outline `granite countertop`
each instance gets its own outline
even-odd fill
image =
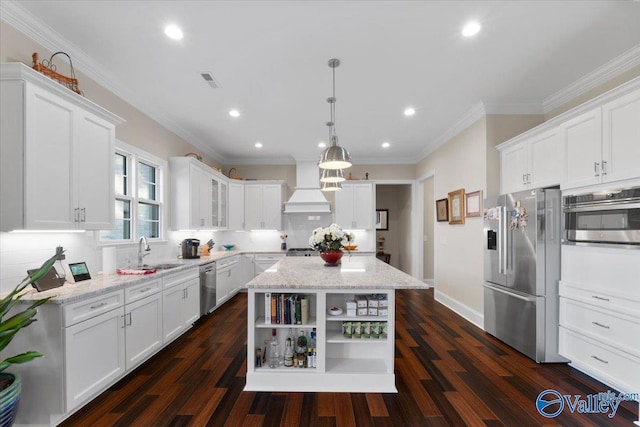
[[[154,273],[142,275],[99,274],[89,280],[73,283],[66,283],[61,287],[56,288],[46,291],[40,292],[29,286],[21,298],[21,302],[26,304],[42,298],[53,297],[48,303],[59,304],[65,304],[96,296],[160,278],[169,274],[187,270],[211,262],[242,254],[279,253],[285,254],[286,251],[274,250],[256,250],[248,251],[233,250],[229,251],[212,251],[209,256],[205,256],[195,259],[171,259],[151,263],[152,265],[165,264],[177,264],[179,267],[162,270],[158,270]]]
[[[427,285],[407,274],[379,260],[373,256],[355,256],[351,257],[345,254],[341,261],[341,265],[337,267],[327,267],[319,257],[285,257],[276,264],[246,284],[245,288],[256,289],[374,289],[428,289]]]

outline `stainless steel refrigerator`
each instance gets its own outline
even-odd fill
[[[485,199],[484,229],[485,237],[484,330],[537,362],[568,362],[558,354],[558,282],[560,277],[561,195],[559,189],[534,189]]]

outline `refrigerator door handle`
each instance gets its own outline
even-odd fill
[[[523,301],[530,302],[535,302],[537,297],[533,296],[527,297],[514,293],[501,289],[495,286],[493,286],[485,282],[484,287],[485,287],[497,292],[505,294],[509,296]]]
[[[500,207],[498,218],[498,237],[497,241],[498,253],[498,274],[504,274],[503,267],[503,247],[502,243],[503,235],[503,229],[502,225],[503,221],[503,207]]]
[[[508,233],[508,223],[509,219],[507,216],[507,207],[502,205],[501,210],[501,232],[502,236],[501,245],[501,259],[502,269],[501,274],[508,274],[509,267],[508,260],[508,241],[509,241],[507,233]]]

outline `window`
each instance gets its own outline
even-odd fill
[[[163,225],[163,201],[162,194],[164,170],[166,169],[166,163],[150,155],[118,141],[114,162],[115,182],[115,225],[113,230],[106,230],[100,231],[100,243],[116,243],[133,242],[143,235],[149,239],[162,239]]]

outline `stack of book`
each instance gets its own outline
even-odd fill
[[[265,324],[307,324],[309,315],[309,301],[307,295],[277,293],[265,293]]]

